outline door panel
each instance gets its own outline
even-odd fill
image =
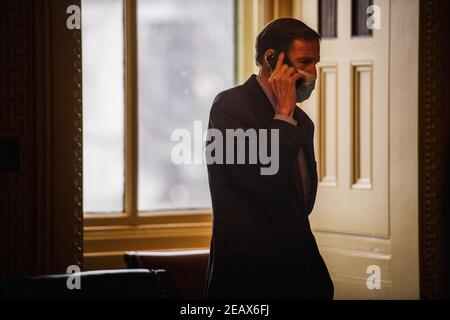
[[[321,45],[321,62],[318,67],[318,89],[315,96],[302,106],[318,126],[315,143],[320,178],[318,196],[311,222],[317,230],[362,234],[389,237],[388,179],[388,152],[389,148],[388,135],[388,90],[389,20],[389,1],[375,1],[381,10],[382,24],[383,28],[374,32],[374,36],[352,37],[352,0],[337,1],[337,38],[323,39]],[[318,1],[307,0],[302,5],[307,7],[318,6]],[[317,18],[309,22],[314,26],[318,25]],[[310,8],[304,12],[316,11]]]
[[[411,69],[399,68],[391,62],[392,57],[398,62],[398,52],[405,50],[396,44],[404,42],[409,48],[418,47],[418,0],[374,0],[381,29],[364,30],[363,20],[371,16],[364,11],[371,0],[295,0],[294,15],[316,30],[326,30],[326,35],[321,40],[321,60],[317,70],[318,77],[315,94],[299,107],[307,112],[315,124],[315,146],[319,180],[317,199],[310,220],[321,252],[331,273],[336,289],[335,298],[409,298],[418,296],[418,283],[417,279],[418,261],[414,260],[418,253],[417,235],[408,233],[417,227],[417,171],[408,178],[397,172],[390,172],[390,167],[398,168],[404,166],[405,172],[417,164],[415,138],[417,131],[415,124],[417,113],[417,102],[409,105],[411,110],[406,114],[401,115],[393,109],[392,101],[396,102],[395,108],[408,108],[397,99],[407,92],[416,89],[415,77],[418,66],[417,54],[413,51],[406,58]],[[366,286],[369,266],[379,267],[381,274],[381,289],[371,290]],[[411,144],[411,157],[403,158],[404,163],[398,163],[399,135]],[[408,20],[411,28],[401,36],[398,30],[402,19]],[[401,83],[391,83],[391,77],[400,78],[407,73],[411,77]],[[397,130],[401,121],[409,123],[409,132]],[[361,7],[362,17],[352,13],[352,8]],[[398,48],[397,52],[389,51],[393,44]],[[402,189],[408,195],[400,196]],[[355,32],[366,35],[353,36]],[[407,276],[400,276],[402,269]]]

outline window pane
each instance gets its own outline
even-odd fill
[[[337,38],[337,0],[319,0],[319,32],[322,38]]]
[[[367,20],[369,16],[367,12],[367,8],[373,4],[373,0],[352,0],[352,36],[372,36],[374,31],[367,27]]]
[[[82,7],[83,99],[84,165],[83,169],[84,189],[84,212],[123,212],[124,176],[124,103],[123,30],[123,12],[121,0],[82,0]]]
[[[171,142],[171,133],[178,128],[184,128],[190,132],[192,139],[202,144],[201,137],[194,137],[194,121],[202,121],[202,132],[206,131],[210,107],[216,94],[234,84],[234,0],[213,1],[209,0],[143,0],[138,2],[138,61],[139,83],[139,180],[138,207],[140,211],[167,209],[210,207],[210,200],[206,164],[176,165],[171,162],[171,150],[178,142]]]

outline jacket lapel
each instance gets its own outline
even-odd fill
[[[243,86],[249,97],[251,102],[248,106],[254,109],[251,111],[256,115],[258,121],[263,126],[271,121],[274,117],[275,113],[272,105],[270,101],[256,79],[256,75],[253,74],[243,85]],[[311,197],[315,196],[317,189],[317,173],[313,142],[313,134],[312,130],[307,130],[308,134],[307,142],[303,149],[307,165],[311,186],[311,192],[308,196],[307,211],[311,203]],[[293,116],[298,123],[298,127],[310,121],[308,117],[304,111],[296,107]]]
[[[307,142],[303,149],[308,168],[310,188],[310,194],[307,195],[307,199],[306,208],[308,214],[310,213],[316,197],[318,181],[317,168],[314,151],[313,134],[314,134],[312,128],[307,131],[309,136],[308,137]],[[296,108],[294,112],[294,119],[297,120],[299,126],[302,122],[307,124],[310,120],[306,113],[302,110],[300,108]]]

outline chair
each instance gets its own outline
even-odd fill
[[[81,288],[69,290],[67,286],[67,281],[72,274],[64,274],[50,275],[18,279],[8,279],[0,281],[0,299],[5,300],[48,300],[46,299],[67,300],[116,299],[130,299],[161,300],[166,298],[161,282],[166,273],[164,270],[158,270],[138,269],[134,270],[124,269],[119,269],[115,270],[108,270],[79,272]]]
[[[209,254],[209,250],[188,250],[186,251],[172,251],[158,252],[154,251],[136,252],[126,252],[124,258],[129,268],[163,269],[167,271],[169,283],[166,283],[166,287],[169,288],[169,299],[202,299],[203,289],[206,276]]]

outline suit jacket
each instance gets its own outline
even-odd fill
[[[262,163],[248,164],[248,145],[246,144],[246,164],[208,164],[208,175],[213,214],[213,227],[205,289],[205,299],[332,299],[334,289],[329,273],[319,251],[310,227],[308,216],[313,208],[317,191],[317,171],[313,144],[314,124],[304,111],[296,107],[293,116],[298,122],[297,126],[275,119],[272,105],[253,74],[244,84],[222,92],[215,99],[210,112],[209,129],[219,129],[225,138],[226,129],[279,129],[279,171],[273,175],[261,175]],[[300,149],[304,150],[308,171],[309,194],[301,194],[293,171]],[[269,138],[267,150],[270,150],[271,142]],[[224,155],[228,152],[224,145]]]

